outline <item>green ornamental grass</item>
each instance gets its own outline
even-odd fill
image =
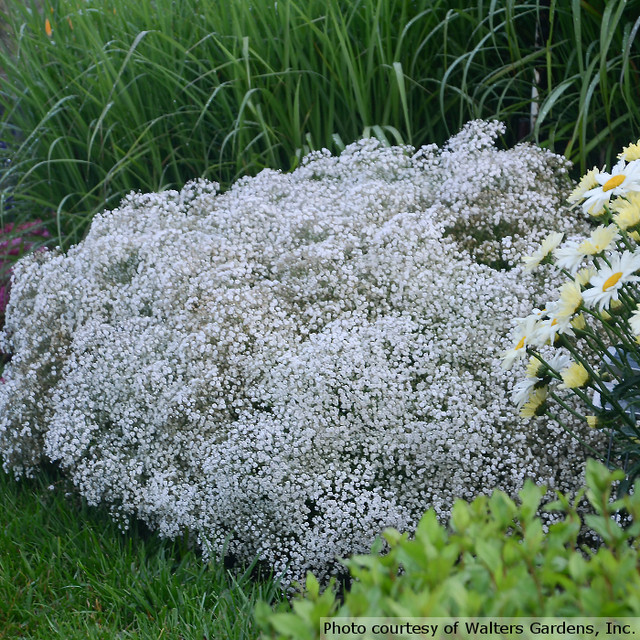
[[[8,43],[0,58],[6,76],[0,91],[1,107],[0,137],[8,146],[0,183],[0,224],[13,217],[47,217],[56,242],[65,248],[81,238],[93,213],[115,206],[128,190],[157,191],[201,176],[228,185],[238,177],[268,167],[291,170],[308,150],[325,147],[335,152],[362,136],[374,135],[390,143],[441,143],[471,118],[500,119],[509,123],[509,144],[522,135],[567,156],[581,166],[610,162],[623,137],[640,135],[639,78],[638,0],[543,2],[536,0],[468,3],[457,0],[291,0],[269,1],[149,0],[133,3],[123,0],[46,0],[46,2],[5,2]]]

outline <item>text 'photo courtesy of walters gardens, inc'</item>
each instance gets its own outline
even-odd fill
[[[618,618],[588,617],[575,618],[543,617],[537,618],[509,617],[405,618],[359,617],[355,618],[321,618],[321,640],[374,640],[429,639],[451,640],[498,639],[511,640],[548,639],[583,640],[595,638],[611,639],[640,637],[640,618],[622,617]]]

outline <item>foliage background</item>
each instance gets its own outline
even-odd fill
[[[129,190],[153,191],[183,185],[187,180],[203,176],[227,186],[240,175],[256,173],[265,166],[291,170],[308,150],[325,147],[335,152],[362,136],[374,135],[391,143],[441,143],[471,118],[499,119],[508,123],[507,145],[525,137],[570,157],[583,173],[588,164],[611,163],[621,146],[640,136],[639,78],[640,44],[640,0],[581,1],[515,0],[470,3],[459,0],[289,0],[269,1],[149,0],[132,4],[123,0],[46,0],[39,4],[4,0],[11,45],[0,58],[7,77],[0,92],[0,104],[4,109],[0,138],[8,144],[0,186],[0,222],[21,216],[44,217],[58,244],[67,247],[81,238],[93,213],[116,205]],[[532,92],[538,116],[532,120]]]

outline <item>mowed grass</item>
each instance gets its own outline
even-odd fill
[[[31,480],[15,481],[12,477],[0,472],[0,640],[23,638],[49,640],[53,638],[76,639],[191,639],[195,640],[250,639],[258,636],[253,620],[253,608],[257,598],[272,602],[281,597],[274,581],[256,576],[255,567],[247,567],[242,571],[231,571],[219,563],[206,564],[183,540],[173,541],[162,540],[137,523],[126,533],[121,532],[105,512],[89,507],[67,490],[65,482],[52,469]]]

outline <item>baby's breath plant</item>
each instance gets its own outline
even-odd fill
[[[354,582],[340,602],[335,585],[322,591],[315,577],[310,572],[288,611],[280,604],[274,612],[267,602],[258,602],[254,613],[265,638],[281,640],[314,640],[325,637],[320,619],[331,618],[338,624],[375,617],[398,623],[417,618],[459,617],[478,618],[507,617],[612,618],[637,616],[640,612],[640,581],[638,535],[640,531],[640,490],[612,501],[613,488],[623,475],[619,470],[612,472],[592,459],[587,462],[586,489],[583,493],[591,512],[585,515],[581,502],[559,493],[557,502],[543,506],[544,489],[528,480],[516,500],[498,491],[470,502],[457,501],[447,524],[439,522],[432,510],[425,513],[412,537],[389,528],[382,534],[390,550],[380,555],[381,544],[377,544],[371,553],[345,560]],[[552,509],[560,518],[546,530],[538,513]],[[587,531],[601,542],[595,549],[582,544],[582,534]],[[459,638],[479,638],[481,634],[466,633],[463,621]],[[537,637],[524,631],[524,635],[509,633],[493,637]],[[626,526],[617,519],[622,509],[628,516]],[[385,637],[411,638],[411,634],[391,635]],[[442,633],[432,637],[445,638],[451,635]]]
[[[565,278],[554,299],[516,322],[513,347],[503,353],[503,365],[506,370],[523,357],[529,356],[526,374],[514,387],[513,399],[524,417],[547,415],[559,421],[568,431],[572,430],[576,418],[590,426],[610,433],[609,450],[592,451],[598,457],[609,460],[625,467],[627,474],[622,490],[640,473],[640,429],[637,416],[640,405],[640,245],[640,143],[627,146],[619,156],[619,162],[609,171],[594,168],[585,175],[568,198],[569,202],[600,223],[588,237],[570,237],[563,242],[563,234],[551,233],[533,254],[524,258],[526,269],[532,270],[543,264],[548,264]],[[558,406],[573,419],[568,425],[557,411]]]
[[[66,254],[51,250],[26,257],[16,267],[1,347],[11,354],[0,390],[0,449],[5,470],[24,475],[46,459],[59,463],[90,503],[108,503],[117,518],[139,517],[169,538],[189,531],[207,556],[219,556],[225,548],[239,559],[261,558],[288,582],[312,569],[325,578],[339,566],[335,558],[366,551],[384,526],[411,531],[429,506],[445,519],[457,498],[469,498],[497,487],[514,495],[528,477],[567,492],[580,485],[584,451],[551,420],[524,427],[507,399],[513,380],[500,367],[500,351],[506,346],[504,319],[510,312],[523,313],[547,282],[517,265],[519,254],[550,233],[585,233],[585,227],[561,201],[569,193],[566,161],[528,144],[501,151],[493,143],[504,128],[498,123],[471,122],[442,148],[385,147],[371,138],[349,146],[339,157],[315,151],[290,175],[268,169],[221,194],[206,180],[189,183],[180,191],[129,195],[116,210],[97,215],[86,238]],[[600,435],[584,426],[584,438],[595,443]]]

